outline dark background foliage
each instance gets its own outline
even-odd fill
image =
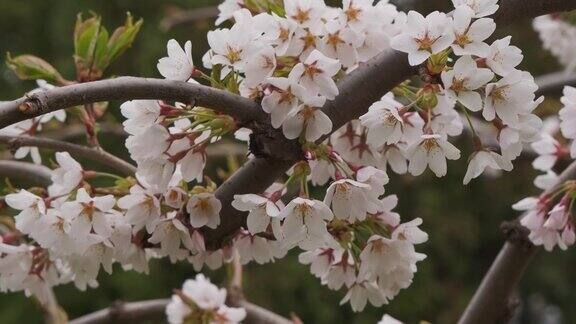
[[[421,263],[412,287],[404,291],[389,305],[380,308],[368,307],[363,313],[353,314],[348,305],[338,306],[343,293],[330,291],[309,274],[308,269],[297,262],[297,253],[291,253],[288,257],[273,264],[246,266],[245,293],[249,300],[287,316],[293,311],[306,323],[374,323],[386,312],[409,323],[425,320],[437,323],[455,322],[504,241],[498,224],[518,216],[509,206],[524,196],[537,193],[530,182],[535,175],[527,156],[519,159],[513,172],[497,177],[482,177],[464,188],[461,183],[465,170],[466,159],[450,163],[449,175],[438,180],[428,173],[423,177],[393,176],[386,193],[400,196],[399,211],[405,221],[419,216],[424,219],[423,227],[430,235],[430,240],[418,249],[429,257]],[[160,19],[180,9],[190,9],[217,4],[210,0],[172,0],[168,1],[146,0],[0,0],[0,54],[9,51],[14,55],[31,54],[41,56],[58,68],[64,76],[74,79],[72,32],[77,13],[93,11],[103,16],[104,23],[109,29],[122,23],[127,11],[144,19],[144,25],[133,47],[109,69],[109,74],[157,77],[156,60],[165,55],[165,45],[168,39],[193,40],[194,60],[199,63],[207,47],[205,36],[213,23],[209,20],[179,26],[167,32],[159,30]],[[116,270],[113,276],[101,274],[99,288],[81,292],[71,285],[56,288],[58,299],[71,318],[105,307],[117,300],[130,301],[166,297],[186,279],[195,275],[191,265],[184,263],[173,265],[165,261],[154,261],[149,276]],[[551,318],[561,316],[568,323],[576,320],[576,310],[571,304],[576,295],[574,287],[576,257],[572,251],[539,253],[527,273],[519,293],[523,303],[522,323],[539,322],[542,314],[549,314]],[[522,67],[537,75],[558,70],[560,66],[542,49],[529,21],[522,21],[498,33],[513,35],[513,43],[525,50],[526,59]],[[19,293],[0,295],[0,323],[38,323],[42,321],[40,307]],[[0,94],[3,101],[15,98],[34,87],[33,82],[21,82],[2,64],[0,70]],[[101,138],[106,149],[124,155],[122,141],[112,138]],[[225,270],[207,273],[217,283],[225,279]],[[111,118],[118,118],[118,102],[111,104]],[[553,98],[545,105],[551,109],[559,107]],[[214,170],[221,161],[211,160],[209,168]],[[466,145],[470,139],[462,137],[459,144]]]

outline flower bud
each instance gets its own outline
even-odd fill
[[[430,110],[434,108],[438,105],[438,99],[436,94],[436,90],[434,86],[426,86],[420,90],[419,95],[418,103],[417,103],[421,108],[426,110]]]

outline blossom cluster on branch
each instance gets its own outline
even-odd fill
[[[531,197],[523,199],[514,205],[514,209],[528,212],[521,220],[521,224],[530,230],[529,239],[536,245],[541,245],[550,252],[555,246],[565,250],[576,242],[576,236],[574,228],[574,202],[576,198],[576,182],[568,181],[558,184],[559,178],[554,169],[563,160],[576,159],[576,88],[570,87],[564,87],[564,95],[561,99],[563,106],[559,113],[559,118],[551,117],[545,121],[546,127],[541,139],[531,145],[538,155],[533,164],[533,168],[546,173],[537,177],[533,183],[539,188],[548,192],[540,197]]]
[[[231,324],[240,323],[246,316],[246,312],[244,308],[239,308],[229,307],[225,304],[227,292],[225,289],[220,289],[201,274],[198,274],[195,279],[190,279],[185,281],[181,290],[176,291],[166,309],[166,312],[169,323],[173,324],[194,323],[227,323]]]
[[[207,232],[220,228],[223,206],[216,194],[217,184],[204,172],[208,162],[207,147],[226,137],[251,142],[259,135],[231,116],[186,101],[131,100],[121,104],[127,149],[138,168],[133,178],[86,169],[65,151],[56,153],[57,168],[53,170],[51,187],[16,190],[6,196],[6,204],[18,212],[8,233],[0,240],[0,290],[23,291],[44,300],[50,286],[72,282],[80,289],[97,286],[100,269],[110,272],[115,261],[124,268],[147,273],[150,258],[169,258],[171,262],[189,261],[198,272],[205,266],[215,270],[238,254],[241,263],[268,263],[284,257],[292,248],[302,250],[298,260],[331,290],[347,290],[341,303],[350,303],[353,311],[362,311],[367,304],[382,306],[411,285],[417,266],[427,256],[416,251],[416,246],[427,241],[420,217],[404,223],[394,209],[398,200],[395,195],[385,195],[389,169],[398,174],[422,175],[428,167],[438,178],[448,174],[447,160],[460,160],[462,151],[449,140],[463,133],[465,123],[471,132],[471,153],[464,185],[488,169],[510,171],[525,145],[531,143],[540,156],[534,166],[549,172],[557,156],[569,152],[552,137],[540,137],[542,120],[532,112],[544,99],[535,97],[537,86],[531,74],[517,69],[523,58],[521,50],[511,44],[511,36],[488,42],[497,27],[491,16],[499,9],[498,0],[453,0],[454,10],[449,13],[433,12],[426,16],[414,11],[403,13],[387,1],[344,0],[341,7],[329,7],[321,0],[225,0],[216,24],[231,24],[207,33],[210,49],[202,58],[203,70],[193,63],[191,42],[167,41],[167,54],[156,65],[163,78],[177,82],[203,83],[261,103],[262,112],[270,115],[269,132],[276,132],[301,147],[301,157],[285,176],[265,191],[234,195],[231,207],[247,214],[245,226],[234,232],[216,251],[206,248]],[[404,52],[418,75],[402,83],[371,106],[365,114],[337,129],[321,107],[341,94],[337,83],[381,53],[394,50]],[[571,212],[575,185],[569,182],[553,195],[525,201],[516,207],[536,211],[522,222],[532,231],[531,238],[549,248],[557,244],[564,247],[575,243]],[[199,274],[175,295],[167,311],[171,322],[180,323],[192,318],[207,322],[239,322],[245,313],[224,306],[225,293]],[[565,138],[576,139],[575,89],[567,88],[560,126]],[[61,112],[27,120],[0,131],[8,135],[33,135],[53,116],[63,122],[65,115]],[[97,147],[97,120],[102,112],[93,105],[86,105],[84,119],[90,145]],[[487,147],[476,133],[473,117],[479,117],[492,131],[496,147]],[[79,83],[101,78],[103,70],[86,70],[85,58],[77,62]],[[25,147],[16,152],[17,159],[30,154],[38,163],[38,149]],[[324,197],[319,197],[309,187],[326,187]],[[52,73],[59,86],[72,82]],[[77,33],[96,20],[80,21]],[[556,207],[550,205],[561,193],[565,194]],[[296,198],[289,192],[294,186],[300,189]],[[108,186],[95,178],[104,178]]]

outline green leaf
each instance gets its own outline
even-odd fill
[[[124,25],[116,29],[111,36],[106,47],[106,53],[98,63],[97,65],[100,69],[104,70],[124,53],[127,49],[131,47],[143,23],[143,19],[139,19],[135,24],[132,16],[128,11],[126,20]]]
[[[95,56],[97,52],[97,45],[102,44],[103,38],[107,38],[107,35],[101,36],[101,17],[93,14],[92,18],[85,20],[82,19],[82,14],[78,14],[74,34],[74,39],[75,53],[74,57],[78,73],[81,78],[83,78],[90,74],[90,71],[93,66]]]
[[[22,55],[12,58],[9,52],[7,54],[6,64],[9,68],[14,71],[19,78],[23,80],[32,80],[43,79],[49,82],[56,83],[62,81],[63,79],[59,72],[54,67],[44,60],[38,57],[31,55]]]

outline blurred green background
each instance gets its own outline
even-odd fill
[[[449,175],[439,180],[428,175],[417,178],[394,175],[386,193],[400,196],[399,211],[405,221],[419,216],[424,219],[423,227],[430,235],[430,240],[418,249],[429,256],[420,265],[412,287],[402,292],[390,305],[379,308],[369,307],[362,313],[354,314],[348,305],[338,306],[343,293],[330,291],[309,274],[307,267],[298,265],[296,252],[273,264],[247,266],[245,276],[245,293],[249,300],[288,317],[292,311],[306,323],[376,323],[386,312],[408,323],[425,320],[437,323],[452,323],[457,319],[503,242],[498,224],[518,216],[509,206],[524,196],[537,193],[531,182],[536,173],[531,169],[529,157],[517,160],[515,171],[496,178],[484,177],[463,188],[461,182],[467,165],[465,160],[450,162]],[[203,20],[162,31],[159,26],[162,19],[184,10],[216,5],[218,1],[200,0],[159,1],[155,0],[104,0],[98,1],[62,0],[0,0],[0,53],[33,54],[45,58],[69,78],[74,77],[72,32],[77,13],[93,11],[103,16],[104,24],[110,29],[122,23],[128,10],[137,18],[144,17],[144,25],[132,49],[110,68],[108,75],[127,75],[157,77],[156,60],[165,55],[165,45],[168,39],[192,40],[195,61],[199,63],[207,48],[205,34],[212,26],[211,20]],[[173,265],[166,262],[153,262],[149,276],[118,270],[112,275],[100,275],[101,288],[80,292],[71,285],[56,288],[58,299],[71,318],[103,308],[118,300],[131,301],[166,297],[186,279],[195,275],[192,267],[185,263]],[[556,319],[569,323],[576,321],[576,309],[571,304],[576,295],[574,287],[576,257],[572,251],[539,253],[526,275],[520,292],[525,310],[517,322],[540,323]],[[524,49],[526,58],[522,67],[537,75],[561,69],[550,56],[542,50],[529,21],[521,21],[498,32],[513,34],[513,43]],[[41,323],[42,315],[39,307],[20,294],[0,294],[0,323]],[[4,65],[0,65],[0,99],[5,100],[16,98],[34,87],[34,82],[21,82]],[[124,155],[122,142],[112,138],[100,138],[106,149]],[[222,270],[208,273],[214,282],[222,282],[226,273]],[[111,118],[118,117],[118,103],[112,102]],[[553,109],[559,105],[551,99],[547,105]],[[220,162],[212,160],[211,170]],[[470,139],[462,138],[461,145]],[[545,321],[540,314],[548,314]]]

